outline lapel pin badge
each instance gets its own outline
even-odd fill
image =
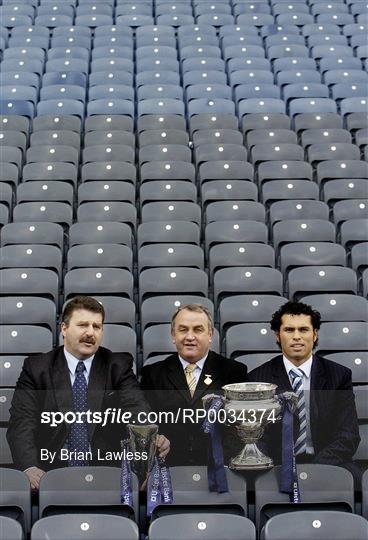
[[[204,382],[206,385],[210,385],[213,381],[212,382],[212,378],[210,374],[205,374],[205,377]]]

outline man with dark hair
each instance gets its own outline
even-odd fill
[[[16,467],[26,472],[33,489],[38,489],[40,480],[48,469],[65,466],[104,465],[118,465],[121,461],[112,454],[121,450],[120,443],[124,433],[124,423],[112,423],[104,413],[118,409],[132,414],[134,419],[140,411],[149,412],[149,407],[140,389],[132,370],[132,359],[128,354],[114,353],[101,346],[103,334],[104,307],[95,298],[78,296],[66,304],[62,315],[61,330],[64,340],[64,345],[44,354],[26,358],[15,391],[10,412],[10,420],[7,436]],[[169,450],[169,441],[161,435],[157,440],[160,455],[164,457]],[[101,414],[101,421],[91,422],[87,420],[87,412]],[[66,412],[70,416],[76,413],[81,416],[76,421],[66,422]],[[48,421],[54,412],[55,425]]]
[[[275,383],[278,387],[276,392],[293,391],[298,395],[298,405],[294,433],[294,448],[297,462],[304,462],[346,466],[354,475],[358,468],[351,462],[360,440],[352,383],[352,375],[350,370],[343,366],[313,353],[317,340],[321,319],[320,314],[310,306],[300,302],[290,301],[281,306],[273,315],[271,325],[282,353],[249,373],[249,381]],[[272,457],[276,464],[281,462],[281,430],[279,424],[271,424],[263,437],[266,453]]]
[[[211,313],[204,306],[197,304],[186,304],[177,309],[172,318],[171,329],[171,337],[177,351],[166,359],[143,367],[141,385],[153,410],[174,413],[175,420],[162,426],[162,431],[172,442],[169,460],[170,465],[207,465],[207,436],[201,432],[202,419],[196,417],[196,411],[203,409],[202,399],[204,395],[221,392],[221,387],[226,384],[246,381],[247,369],[243,364],[223,357],[210,350],[214,329]]]

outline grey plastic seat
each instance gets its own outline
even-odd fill
[[[368,532],[368,522],[361,516],[338,511],[318,510],[313,511],[303,510],[305,511],[292,512],[281,515],[273,516],[265,525],[262,535],[262,540],[289,540],[293,538],[295,533],[295,527],[297,526],[301,536],[313,540],[322,540],[329,537],[339,540],[347,540],[352,536],[357,540],[364,540]]]
[[[320,219],[329,220],[329,209],[325,202],[314,200],[302,200],[284,200],[275,202],[270,206],[269,217],[270,225],[272,226],[277,222],[287,219]]]
[[[40,518],[47,517],[52,506],[52,515],[61,514],[75,514],[77,508],[89,511],[96,515],[100,513],[104,515],[109,508],[109,513],[133,517],[138,514],[138,482],[134,473],[132,476],[133,508],[121,504],[120,491],[120,469],[106,466],[96,467],[89,466],[72,468],[68,467],[51,470],[45,474],[40,485],[39,496],[39,504]]]
[[[100,115],[96,115],[86,118],[84,126],[85,128],[85,132],[87,133],[91,131],[112,131],[116,130],[121,131],[126,131],[133,132],[133,122],[131,117],[126,115],[114,115],[102,114]]]
[[[289,219],[275,223],[273,230],[273,241],[275,249],[279,249],[282,244],[293,242],[335,242],[335,228],[333,224],[326,220],[316,220],[312,219],[302,220],[287,220]]]
[[[90,201],[116,201],[127,202],[133,204],[135,203],[135,191],[134,186],[130,183],[122,181],[105,181],[102,180],[98,181],[93,181],[85,182],[79,186],[77,199],[79,204]]]
[[[219,244],[211,248],[209,255],[209,264],[210,276],[211,280],[217,274],[215,273],[223,268],[232,267],[247,267],[247,269],[252,266],[259,267],[266,267],[273,268],[275,265],[275,256],[273,248],[269,245],[258,243],[231,243],[227,244]]]
[[[155,161],[144,163],[140,168],[140,176],[141,184],[148,181],[154,180],[174,181],[183,181],[195,183],[195,168],[193,164],[185,161]],[[149,132],[147,131],[142,133],[145,134]]]
[[[368,265],[368,243],[364,242],[357,244],[352,247],[350,255],[351,259],[351,266],[355,271],[360,272],[364,270]]]
[[[105,310],[105,323],[111,325],[120,325],[127,326],[133,329],[135,328],[136,316],[136,310],[135,305],[131,299],[115,296],[95,296],[93,297],[102,304]]]
[[[214,114],[206,113],[202,113],[194,116],[188,119],[189,126],[189,130],[192,137],[194,132],[199,130],[216,129],[238,129],[238,121],[237,117],[233,114],[219,113]]]
[[[37,131],[31,134],[30,141],[31,146],[44,146],[59,145],[59,144],[73,147],[79,151],[80,147],[80,138],[79,134],[73,131],[69,130],[60,130],[57,129],[53,130],[47,130]]]
[[[229,492],[220,494],[215,492],[210,492],[208,488],[207,471],[205,466],[178,466],[170,468],[173,489],[176,494],[174,504],[169,506],[161,507],[157,511],[158,517],[165,509],[165,515],[174,514],[175,518],[192,511],[199,512],[201,509],[206,510],[207,515],[212,514],[211,509],[215,514],[219,511],[224,512],[228,508],[227,512],[231,512],[243,516],[247,516],[247,502],[246,479],[227,468],[225,469],[228,482]],[[175,508],[176,505],[181,508]]]
[[[73,187],[67,182],[53,181],[49,182],[41,181],[33,181],[31,182],[24,182],[19,185],[17,189],[17,200],[18,204],[25,202],[30,202],[35,201],[46,202],[51,201],[65,203],[69,204],[71,206],[73,205],[74,195]]]
[[[13,244],[46,244],[55,245],[62,249],[64,240],[62,227],[58,224],[47,222],[21,222],[19,223],[9,223],[2,228],[1,235],[1,247]]]
[[[328,354],[325,354],[325,357],[331,360],[339,363],[350,369],[352,372],[352,379],[353,383],[366,383],[368,379],[368,369],[367,358],[368,354],[367,351],[359,351],[353,352],[345,351],[343,352],[336,352]]]
[[[139,160],[141,167],[145,162],[160,161],[184,161],[191,162],[191,151],[187,146],[183,145],[172,144],[168,143],[170,144],[148,145],[140,148],[139,153]]]
[[[292,130],[282,129],[275,129],[271,130],[265,129],[255,129],[248,133],[246,137],[246,143],[248,148],[255,146],[253,145],[272,143],[276,144],[280,143],[297,144],[297,139],[296,135]]]
[[[96,267],[94,268],[78,268],[70,271],[65,274],[64,283],[64,294],[66,299],[79,294],[96,295],[112,295],[133,298],[133,275],[127,270],[119,268]]]
[[[345,160],[321,161],[317,167],[317,180],[321,183],[327,180],[339,178],[368,178],[368,164],[363,161],[343,159]]]
[[[58,275],[61,276],[62,262],[62,254],[59,248],[54,246],[35,244],[18,244],[16,245],[10,245],[0,248],[0,268],[49,268],[57,272]]]
[[[55,109],[48,114],[36,117],[33,121],[33,132],[44,130],[69,130],[74,131],[79,134],[81,130],[81,119],[77,116],[73,116],[73,114],[59,114]]]
[[[191,221],[174,221],[169,220],[165,221],[149,221],[139,224],[137,234],[137,245],[140,249],[143,245],[155,243],[185,243],[199,245],[200,243],[200,232],[199,225]]]
[[[340,242],[345,248],[349,250],[355,243],[366,242],[368,241],[368,218],[359,218],[357,219],[350,219],[342,223],[340,230]]]
[[[317,113],[309,112],[304,112],[296,115],[293,120],[296,132],[299,133],[306,129],[320,129],[322,125],[324,129],[342,128],[342,121],[341,116],[334,112],[330,112],[318,111]]]
[[[289,271],[296,267],[305,266],[321,266],[325,265],[334,266],[346,266],[346,254],[344,248],[338,244],[322,242],[293,242],[282,246],[279,255],[281,272],[286,276]]]
[[[29,532],[31,527],[31,492],[29,480],[23,472],[8,468],[0,467],[0,480],[2,487],[0,498],[0,503],[2,516],[7,516],[7,507],[10,511],[14,510],[18,513],[20,522],[13,520],[18,524],[17,531],[20,528],[21,535],[15,536],[13,540],[23,540],[23,533],[21,524],[23,522],[24,532]],[[1,439],[1,446],[7,444],[5,437]],[[7,519],[11,519],[14,515],[9,513]],[[1,528],[3,534],[5,534],[6,529]],[[5,535],[4,538],[12,538]],[[7,462],[2,460],[2,464]]]
[[[120,161],[101,161],[99,162],[90,162],[83,165],[81,169],[81,176],[82,182],[86,182],[92,180],[110,181],[114,180],[121,181],[126,181],[135,184],[136,180],[136,167],[131,163]]]
[[[0,294],[5,296],[14,295],[27,295],[51,297],[56,304],[58,300],[59,281],[56,272],[48,269],[40,268],[12,268],[10,269],[4,269],[0,270],[1,283],[0,286]]]
[[[214,161],[208,161],[201,164],[198,169],[198,174],[201,185],[208,180],[224,180],[233,181],[242,180],[240,181],[248,180],[253,182],[254,176],[254,170],[253,165],[245,161],[231,161],[218,160]]]
[[[141,323],[142,331],[144,331],[146,327],[156,324],[166,324],[171,322],[172,315],[173,315],[177,308],[184,304],[191,303],[200,304],[206,306],[212,315],[214,315],[214,307],[212,301],[201,296],[193,296],[182,294],[172,295],[159,296],[148,298],[142,302],[141,309]]]
[[[166,267],[162,268],[154,268],[143,270],[139,276],[139,297],[141,302],[146,298],[155,294],[177,294],[183,290],[187,293],[193,295],[202,295],[206,297],[208,293],[208,278],[206,273],[202,270],[196,268],[182,267]]]
[[[35,353],[43,353],[51,350],[53,345],[52,332],[48,329],[39,326],[31,325],[0,325],[0,333],[1,339],[0,354],[13,354],[18,355],[23,354],[27,355]]]
[[[237,144],[223,143],[225,144],[204,144],[199,146],[195,148],[195,160],[198,167],[202,162],[222,160],[220,161],[247,161],[247,152],[243,145]]]
[[[311,145],[316,145],[319,143],[325,143],[327,142],[332,144],[339,143],[351,143],[351,134],[346,130],[338,128],[326,129],[319,129],[314,128],[304,130],[301,135],[301,143],[304,148],[308,147]]]
[[[225,342],[226,356],[230,358],[235,358],[245,353],[254,352],[274,352],[273,356],[279,351],[274,334],[271,329],[269,323],[265,322],[261,322],[259,323],[246,323],[233,325],[225,332]]]
[[[238,323],[269,322],[273,313],[281,307],[288,299],[279,296],[267,294],[241,294],[225,298],[219,303],[219,321],[222,332],[231,326]]]
[[[295,268],[289,272],[288,281],[288,288],[290,297],[299,297],[308,293],[321,293],[325,292],[334,293],[344,293],[357,294],[357,279],[356,274],[352,269],[348,268],[328,265],[320,266],[315,266],[307,266]]]
[[[56,333],[56,307],[53,301],[46,298],[27,296],[4,296],[0,298],[0,324],[25,324],[36,325],[38,324],[46,326],[52,330],[55,339]],[[3,385],[3,380],[1,377],[1,382]]]
[[[215,306],[222,298],[234,294],[245,293],[250,294],[254,293],[283,295],[283,281],[281,271],[272,268],[257,266],[244,266],[242,267],[230,267],[221,269],[216,272],[213,279]]]
[[[327,143],[320,143],[312,144],[307,148],[307,155],[308,161],[314,165],[321,161],[334,160],[337,156],[342,160],[360,160],[360,153],[359,149],[356,145],[348,143],[341,143],[337,142]]]
[[[107,348],[116,353],[127,353],[133,358],[133,370],[136,371],[136,354],[137,340],[135,331],[130,327],[119,324],[110,324],[104,324],[104,334],[102,342],[102,346]]]
[[[65,115],[69,116],[70,115],[76,116],[81,119],[84,118],[85,113],[84,109],[85,109],[84,105],[81,101],[74,99],[64,99],[61,101],[58,99],[49,99],[47,100],[39,101],[37,108],[37,116],[49,116],[57,111],[57,114],[61,116]]]
[[[69,247],[81,244],[94,244],[97,242],[101,244],[121,244],[130,247],[132,246],[132,231],[130,226],[125,223],[111,221],[111,222],[100,221],[95,220],[95,221],[75,223],[69,228]]]
[[[139,146],[141,147],[146,146],[152,144],[161,144],[166,141],[170,141],[171,144],[188,145],[189,139],[188,135],[185,131],[181,130],[173,129],[166,130],[162,129],[163,130],[146,130],[140,133],[139,138]]]
[[[153,202],[145,204],[142,209],[142,213],[141,217],[142,223],[167,220],[167,222],[174,221],[190,221],[200,226],[201,220],[201,209],[196,203],[185,201],[173,201],[169,202]]]
[[[13,130],[6,130],[4,131],[0,131],[1,137],[1,146],[13,146],[18,148],[22,151],[24,156],[27,143],[26,135],[22,132],[17,131]]]
[[[339,509],[344,505],[347,511],[346,516],[354,509],[354,497],[353,478],[350,472],[343,468],[331,465],[317,464],[301,464],[297,465],[299,481],[299,486],[303,502],[317,505],[321,504],[324,506],[323,510],[328,508],[333,509],[338,505]],[[268,512],[272,512],[272,506],[277,505],[276,513],[282,517],[283,510],[287,511],[290,506],[289,498],[287,494],[280,493],[278,487],[278,478],[280,467],[275,468],[256,478],[255,485],[256,525],[259,531],[268,517]],[[286,517],[295,515],[294,512],[288,512]],[[306,473],[301,476],[302,472]]]
[[[16,520],[9,517],[4,516],[0,515],[0,527],[3,536],[9,540],[22,540],[24,539],[22,527]]]
[[[198,246],[190,244],[159,244],[147,245],[139,249],[138,256],[138,268],[139,272],[147,268],[162,267],[176,267],[174,266],[198,268],[204,271],[204,257],[202,249]]]
[[[190,182],[182,180],[175,180],[169,182],[165,180],[157,180],[155,181],[145,182],[140,188],[139,193],[141,206],[142,206],[148,203],[159,201],[166,201],[175,203],[178,201],[186,201],[195,203],[197,199],[197,191],[194,185]]]
[[[149,530],[149,536],[150,540],[169,540],[172,538],[173,530],[177,530],[176,537],[183,540],[190,537],[193,540],[202,539],[221,540],[225,535],[229,534],[233,540],[241,540],[245,539],[250,540],[255,540],[255,528],[252,522],[248,519],[242,516],[229,515],[218,513],[200,513],[190,514],[163,516],[153,521]]]
[[[133,265],[133,255],[131,249],[125,245],[104,243],[105,244],[96,244],[76,245],[70,248],[67,254],[67,271],[77,268],[92,267],[120,268],[128,270],[132,273]]]
[[[357,199],[357,200],[352,199],[348,200],[344,200],[336,202],[333,207],[333,216],[334,222],[338,228],[342,223],[347,221],[351,219],[363,219],[368,217],[368,199],[366,200]]]
[[[0,388],[0,422],[3,423],[8,423],[9,421],[10,416],[9,411],[14,392],[14,389]]]
[[[76,166],[78,165],[79,159],[78,151],[71,146],[63,145],[48,146],[33,146],[29,147],[27,151],[26,156],[27,163],[50,162],[50,163],[57,162],[62,162],[71,163]]]
[[[80,222],[88,222],[92,221],[105,222],[118,222],[127,223],[134,229],[136,225],[137,214],[136,209],[132,204],[118,201],[106,201],[104,202],[86,202],[79,206],[77,210],[77,220]]]
[[[185,121],[183,116],[181,115],[163,112],[162,114],[155,114],[151,113],[137,118],[137,130],[138,134],[146,130],[155,129],[159,130],[166,129],[174,129],[185,130]]]
[[[256,221],[265,222],[265,209],[262,204],[254,201],[232,200],[227,201],[223,200],[221,201],[213,202],[209,202],[206,208],[205,220],[206,224],[217,221],[223,221],[247,220],[245,219]]]
[[[0,355],[0,379],[3,386],[10,387],[15,387],[21,371],[25,356],[5,355]]]
[[[287,160],[279,161],[275,161],[269,162],[265,161],[260,163],[258,169],[258,178],[260,185],[266,180],[286,179],[297,180],[312,180],[313,176],[313,171],[311,165],[303,161],[293,161]]]
[[[323,200],[332,207],[336,202],[336,201],[352,199],[356,200],[359,199],[365,200],[367,192],[367,180],[362,178],[355,178],[351,179],[342,179],[330,180],[323,185],[322,196]]]
[[[314,294],[304,297],[300,300],[311,305],[321,313],[323,321],[327,322],[342,321],[368,321],[367,302],[362,296],[354,296],[347,294],[330,294]]]
[[[106,162],[110,163],[116,161],[121,161],[131,163],[133,164],[135,160],[134,150],[131,146],[122,144],[109,144],[101,144],[86,146],[83,151],[83,164],[91,162],[101,162],[105,163]]]
[[[267,243],[268,239],[268,231],[266,225],[260,222],[247,220],[241,220],[237,221],[230,221],[212,222],[207,225],[205,229],[205,249],[207,256],[211,247],[217,244],[232,242],[254,242]]]
[[[13,218],[14,222],[18,222],[32,221],[39,222],[44,221],[62,224],[63,226],[71,225],[72,221],[72,209],[69,204],[65,203],[51,201],[49,202],[26,202],[19,204],[14,207]]]
[[[87,539],[86,534],[93,540],[106,536],[107,531],[110,540],[139,540],[139,535],[138,526],[131,520],[126,517],[114,515],[92,514],[81,514],[52,516],[41,519],[36,522],[32,529],[31,540],[58,540],[62,539],[61,532],[76,540]]]
[[[251,182],[243,181],[245,180],[222,180],[218,179],[216,180],[204,182],[201,187],[202,205],[205,206],[214,201],[227,201],[240,202],[250,201],[255,202],[258,197],[258,193],[257,186]],[[253,219],[250,214],[247,219]]]
[[[175,347],[171,338],[171,328],[169,323],[165,324],[158,324],[152,325],[145,329],[142,334],[143,365],[152,359],[162,355],[165,357],[175,352]]]
[[[262,185],[261,199],[266,206],[272,205],[275,201],[286,200],[297,200],[306,199],[317,200],[319,195],[318,187],[315,183],[305,180],[298,179],[296,180],[274,180],[271,182],[267,182]]]

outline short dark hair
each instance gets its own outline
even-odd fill
[[[312,324],[314,330],[319,330],[321,325],[321,316],[319,312],[315,310],[309,305],[301,302],[295,301],[288,301],[280,307],[277,311],[273,313],[271,321],[270,320],[271,329],[276,332],[279,332],[281,326],[281,322],[282,316],[286,314],[291,315],[310,315]]]
[[[68,325],[72,316],[72,315],[75,310],[84,309],[91,312],[101,314],[102,318],[102,322],[104,322],[105,316],[105,311],[103,305],[94,298],[89,296],[76,296],[66,303],[63,310],[62,317],[61,321]]]

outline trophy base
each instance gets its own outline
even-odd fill
[[[273,468],[274,465],[272,459],[270,462],[266,463],[246,463],[237,461],[234,457],[230,462],[229,467],[230,469],[240,471],[254,471],[267,470]]]
[[[266,470],[274,467],[273,460],[261,452],[255,443],[247,443],[242,451],[235,457],[231,459],[229,465],[230,469],[237,470],[244,470],[251,471]]]

